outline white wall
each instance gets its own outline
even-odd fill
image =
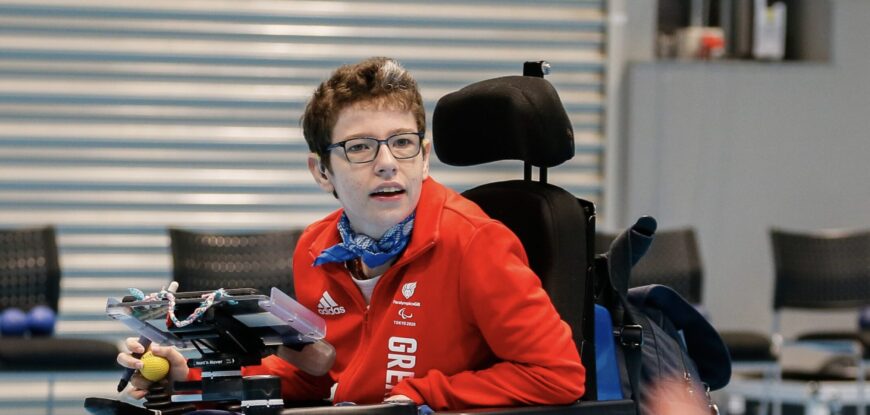
[[[754,328],[766,330],[770,327],[773,275],[772,256],[767,233],[770,226],[802,230],[825,228],[870,228],[870,82],[866,79],[870,71],[870,2],[862,0],[833,0],[831,11],[832,61],[808,63],[705,62],[643,62],[629,66],[625,115],[621,195],[617,213],[619,226],[628,226],[638,215],[651,214],[659,220],[660,228],[690,225],[698,229],[706,273],[705,300],[719,328]],[[853,315],[835,320],[837,324],[854,325]],[[802,320],[804,325],[829,324],[829,320]]]

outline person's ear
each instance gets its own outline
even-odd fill
[[[323,190],[328,193],[333,193],[335,189],[332,183],[326,168],[319,156],[315,153],[310,153],[308,157],[308,167],[311,174],[315,181],[320,187]]]
[[[423,179],[428,178],[429,174],[429,159],[432,149],[431,142],[429,139],[425,139],[422,141],[423,161]]]

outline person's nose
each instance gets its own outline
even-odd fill
[[[393,155],[387,143],[381,142],[379,145],[379,149],[373,162],[375,171],[378,176],[385,177],[392,177],[397,173],[398,167],[398,163],[396,159]]]

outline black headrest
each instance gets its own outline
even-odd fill
[[[573,157],[574,153],[573,130],[568,116],[554,87],[543,78],[523,76],[509,76],[476,82],[439,99],[433,114],[433,142],[438,159],[449,165],[460,166],[474,165],[501,160],[522,160],[539,167],[554,167]]]

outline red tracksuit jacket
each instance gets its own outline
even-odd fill
[[[319,313],[327,322],[326,340],[336,348],[336,362],[328,376],[313,378],[273,355],[265,359],[262,366],[246,368],[245,375],[268,373],[281,376],[285,399],[308,400],[326,398],[333,383],[338,382],[334,402],[381,403],[387,396],[400,394],[438,410],[486,407],[571,403],[583,395],[585,375],[568,325],[562,321],[528,264],[526,254],[516,236],[499,222],[488,217],[478,206],[430,178],[425,181],[416,213],[415,226],[407,249],[377,282],[369,307],[343,264],[332,263],[312,268],[312,263],[322,250],[340,242],[337,224],[341,209],[310,226],[300,238],[294,256],[295,289],[299,303]]]

